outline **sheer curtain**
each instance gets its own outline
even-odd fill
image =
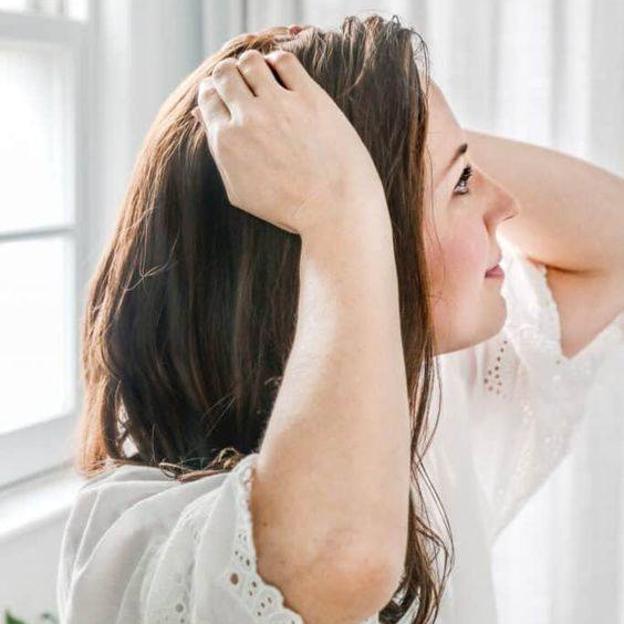
[[[375,11],[389,16],[394,13],[421,33],[430,48],[433,76],[444,92],[459,121],[464,127],[498,134],[556,148],[589,160],[621,175],[624,171],[624,117],[620,103],[624,100],[624,38],[620,35],[624,22],[624,3],[619,0],[477,0],[466,2],[458,0],[389,0],[373,2],[350,0],[300,0],[296,2],[266,2],[262,0],[248,0],[247,28],[253,30],[276,24],[308,23],[324,27],[337,26],[347,14]]]

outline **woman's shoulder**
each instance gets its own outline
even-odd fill
[[[95,476],[88,478],[79,489],[74,500],[64,529],[63,544],[65,557],[73,559],[78,567],[88,560],[92,552],[102,540],[120,527],[122,531],[132,531],[140,521],[146,527],[154,523],[165,524],[168,516],[172,517],[181,510],[192,489],[213,489],[220,479],[210,478],[197,485],[189,484],[185,487],[168,477],[158,467],[125,465],[110,466]]]
[[[258,454],[253,453],[243,457],[231,470],[207,475],[181,483],[153,466],[120,465],[109,469],[84,483],[78,492],[64,529],[61,548],[61,560],[57,582],[58,602],[64,613],[72,610],[81,614],[92,607],[81,598],[88,595],[94,601],[98,583],[111,578],[110,596],[121,599],[131,579],[138,584],[133,589],[134,602],[130,604],[98,604],[98,613],[114,619],[123,613],[128,621],[134,621],[137,606],[164,609],[169,608],[166,595],[160,596],[158,590],[143,597],[141,587],[162,588],[175,587],[174,574],[184,570],[201,555],[210,556],[205,562],[205,579],[226,567],[234,555],[234,534],[245,518],[241,513],[247,499],[249,473]],[[191,579],[185,577],[185,591],[190,589]]]
[[[156,466],[132,464],[123,464],[107,467],[100,473],[86,480],[79,489],[73,504],[72,519],[74,521],[83,516],[91,525],[99,520],[102,525],[108,524],[123,513],[129,518],[136,513],[145,519],[145,510],[155,511],[161,509],[165,512],[160,517],[161,522],[168,515],[174,516],[191,502],[218,490],[228,477],[240,479],[242,471],[249,466],[257,454],[251,454],[242,458],[232,470],[210,473],[188,481],[179,481],[160,467]]]

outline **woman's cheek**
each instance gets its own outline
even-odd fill
[[[460,282],[465,287],[472,285],[480,285],[487,265],[488,245],[487,239],[483,234],[483,228],[477,223],[466,220],[453,229],[453,235],[449,240],[447,248],[447,262],[449,273],[456,277],[456,281]]]
[[[477,219],[454,219],[435,223],[436,233],[432,238],[430,228],[424,240],[430,279],[434,296],[443,298],[448,304],[465,306],[470,304],[470,299],[478,298],[489,254],[487,233],[483,227],[483,223]]]

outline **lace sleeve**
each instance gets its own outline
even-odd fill
[[[524,257],[512,245],[503,245],[504,253],[503,266],[506,276],[502,290],[507,306],[507,318],[501,333],[475,348],[477,370],[474,384],[472,429],[476,468],[488,500],[493,537],[497,536],[551,473],[565,455],[578,424],[586,410],[586,397],[606,358],[623,344],[621,317],[612,323],[576,356],[569,358],[562,355],[560,322],[558,309],[547,282],[547,268]]]
[[[222,624],[303,624],[302,617],[287,607],[279,589],[263,580],[257,570],[250,504],[253,471],[257,452],[242,459],[230,472],[207,476],[187,483],[173,482],[153,467],[123,467],[91,484],[80,493],[64,530],[57,590],[59,608],[64,624],[104,624],[132,622],[155,624],[193,624],[199,622],[218,622]],[[377,615],[362,624],[378,624]]]
[[[184,571],[180,568],[178,577],[182,582],[177,593],[178,601],[162,600],[159,609],[153,601],[152,616],[146,620],[152,624],[182,624],[189,621],[183,614],[191,612],[190,622],[201,621],[217,621],[221,624],[263,623],[280,624],[304,624],[302,617],[284,604],[284,596],[278,588],[265,581],[258,573],[250,501],[255,466],[258,454],[254,453],[241,460],[224,482],[220,499],[209,509],[199,501],[189,510],[184,522],[191,529],[187,533],[192,536],[192,550],[195,554]],[[211,570],[210,577],[215,580],[206,584],[204,571],[209,565]],[[361,624],[379,624],[376,614]],[[159,590],[152,595],[154,600],[165,595]],[[212,542],[218,539],[219,545],[218,553]],[[163,587],[160,581],[155,587]]]
[[[162,546],[160,554],[154,561],[155,568],[145,600],[146,624],[188,624],[201,621],[233,624],[269,622],[273,624],[303,624],[302,617],[284,605],[284,597],[278,588],[265,582],[257,571],[249,497],[254,465],[257,457],[256,453],[244,457],[227,476],[212,501],[204,495],[188,506],[171,535]]]
[[[270,622],[276,624],[304,624],[301,616],[284,606],[284,598],[280,590],[264,581],[257,572],[257,562],[252,530],[252,520],[250,502],[251,484],[253,478],[256,454],[251,459],[245,458],[245,465],[237,466],[235,477],[236,523],[234,543],[228,563],[219,580],[231,595],[242,604],[254,618],[254,622]]]

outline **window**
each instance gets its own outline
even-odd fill
[[[0,488],[71,460],[72,436],[79,397],[78,354],[80,309],[77,294],[84,288],[84,278],[75,262],[85,228],[84,212],[85,180],[83,145],[83,115],[79,100],[84,84],[87,17],[86,1],[40,0],[0,0],[0,173],[0,367]]]

